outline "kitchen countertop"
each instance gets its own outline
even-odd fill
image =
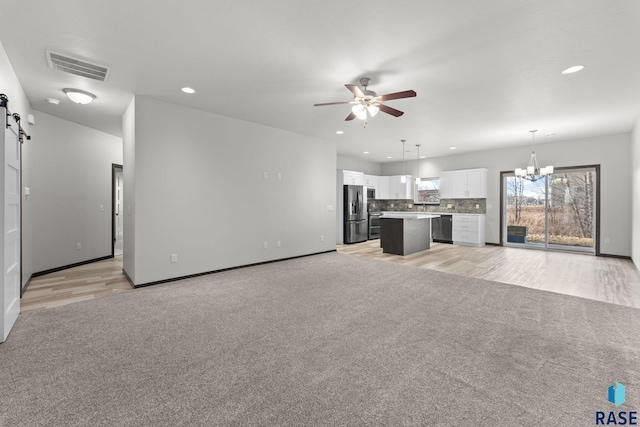
[[[424,213],[418,212],[383,212],[383,215],[379,218],[384,219],[384,218],[399,219],[427,219],[436,218],[442,215],[433,213],[425,212]]]
[[[436,215],[433,217],[438,217],[442,215],[487,215],[483,213],[468,213],[446,212],[427,212],[405,211],[383,211],[381,218],[385,217],[390,218],[395,214],[399,219],[403,214],[405,218],[406,217],[412,215]]]

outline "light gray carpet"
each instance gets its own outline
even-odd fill
[[[595,412],[616,409],[607,402],[607,387],[617,381],[627,386],[627,402],[617,410],[640,410],[640,310],[578,298],[333,253],[230,271],[156,286],[50,310],[21,315],[7,342],[0,346],[0,426],[178,426],[217,425],[360,426],[364,425],[485,426],[594,426]]]

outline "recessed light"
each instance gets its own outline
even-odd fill
[[[392,156],[387,156],[387,159],[392,159]]]
[[[449,150],[455,150],[458,148],[454,146],[449,148],[451,149]]]
[[[185,93],[191,94],[195,93],[195,90],[189,87],[183,87],[181,90]]]
[[[59,99],[53,98],[46,98],[46,101],[51,104],[56,105],[60,104],[61,101]]]
[[[420,159],[422,159],[426,158],[426,156],[420,156]]]
[[[585,67],[582,65],[577,65],[568,68],[562,71],[562,74],[569,74],[578,72],[584,69]]]
[[[339,130],[335,132],[337,133],[336,134],[340,135],[344,134],[344,131]]]
[[[369,152],[368,151],[364,151],[363,154],[369,154]]]
[[[63,91],[71,101],[80,104],[88,104],[92,102],[96,97],[95,95],[89,92],[77,89],[65,88]]]

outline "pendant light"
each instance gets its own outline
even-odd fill
[[[535,151],[535,133],[538,130],[530,130],[532,137],[532,150],[528,165],[527,165],[526,169],[516,168],[514,172],[516,176],[524,178],[534,182],[540,179],[544,176],[549,175],[553,173],[553,166],[548,166],[544,168],[540,168],[537,159]]]
[[[418,185],[420,182],[419,162],[420,156],[419,151],[421,144],[416,144],[417,150],[417,162],[416,160],[417,171],[415,180],[415,184]]]
[[[404,139],[400,140],[403,144],[403,151],[402,166],[403,168],[401,178],[401,183],[406,183],[406,178],[404,166],[405,154],[405,144],[406,140]]]

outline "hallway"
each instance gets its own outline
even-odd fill
[[[122,272],[122,254],[112,258],[36,277],[32,279],[21,301],[21,312],[40,310],[61,306],[72,303],[132,290],[129,283]]]

